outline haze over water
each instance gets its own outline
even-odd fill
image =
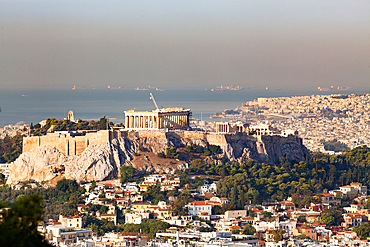
[[[23,121],[29,124],[33,122],[34,124],[48,118],[62,119],[67,116],[69,110],[73,110],[74,114],[77,119],[97,119],[106,116],[114,122],[124,122],[124,111],[132,109],[147,111],[156,109],[148,94],[152,92],[159,106],[168,107],[178,107],[189,108],[193,111],[193,118],[200,119],[202,114],[202,119],[208,121],[222,121],[219,119],[209,119],[209,116],[216,112],[226,109],[234,109],[248,101],[261,97],[273,97],[339,93],[366,93],[366,91],[342,91],[334,90],[330,92],[308,91],[276,91],[254,90],[246,89],[238,91],[227,91],[222,93],[218,93],[201,90],[171,90],[160,92],[149,90],[142,91],[119,89],[121,90],[94,90],[90,89],[82,90],[78,90],[26,89],[22,90],[18,89],[9,89],[5,90],[0,90],[0,104],[2,111],[0,114],[0,126],[17,123]]]
[[[354,91],[342,91],[342,93],[367,93],[370,87],[370,0],[318,0],[302,1],[280,0],[243,1],[195,0],[181,1],[83,0],[0,0],[0,108],[0,125],[20,121],[37,122],[48,117],[63,118],[69,110],[74,110],[77,118],[94,119],[107,115],[119,122],[123,120],[123,111],[128,109],[147,110],[153,109],[154,105],[149,99],[149,91],[134,91],[133,88],[151,85],[169,90],[164,92],[154,91],[158,104],[167,107],[178,106],[192,109],[194,118],[200,118],[201,112],[206,120],[209,115],[227,108],[234,108],[249,100],[265,96],[284,96],[322,93],[327,94],[336,92],[318,92],[316,87],[352,87]],[[217,94],[204,91],[220,85],[240,86],[251,89]],[[102,88],[123,86],[124,90],[92,90],[92,85]],[[273,89],[282,88],[280,92],[266,92],[265,87]],[[87,89],[70,91],[73,86]]]

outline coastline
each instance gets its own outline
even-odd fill
[[[361,94],[369,92],[365,90],[353,90],[349,91],[335,90],[328,92],[322,92],[315,89],[311,91],[289,91],[285,90],[277,91],[266,91],[262,89],[236,90],[229,90],[223,93],[216,94],[210,91],[200,90],[179,90],[157,91],[153,89],[141,91],[128,89],[116,90],[111,90],[107,89],[101,90],[40,89],[4,89],[0,91],[0,106],[2,110],[0,114],[0,127],[22,121],[29,124],[32,122],[36,123],[47,118],[53,118],[62,119],[67,116],[69,110],[73,110],[77,119],[98,119],[104,116],[111,118],[115,118],[114,122],[124,122],[124,111],[130,109],[143,110],[145,111],[155,109],[153,102],[149,99],[149,92],[153,91],[153,93],[159,106],[168,107],[182,107],[191,109],[193,118],[198,119],[202,118],[206,121],[220,121],[217,119],[212,119],[208,117],[218,112],[227,109],[235,109],[248,101],[256,99],[260,97],[281,97],[313,95],[348,94]]]

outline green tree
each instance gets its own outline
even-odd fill
[[[307,222],[306,217],[307,216],[301,215],[298,217],[298,222],[301,223],[306,223]]]
[[[300,235],[299,235],[295,238],[298,239],[304,239],[311,240],[311,238],[309,236],[302,234]]]
[[[42,201],[42,197],[36,193],[32,195],[23,197],[19,197],[15,204],[8,209],[5,209],[6,205],[5,203],[0,203],[0,209],[2,209],[1,216],[2,220],[0,222],[0,246],[6,246],[10,247],[14,246],[39,246],[44,247],[51,246],[44,238],[37,229],[38,224],[42,221],[42,209],[41,205]]]
[[[243,234],[248,235],[254,235],[255,232],[256,234],[256,229],[251,225],[247,224],[244,228],[243,230]]]
[[[177,159],[179,158],[179,154],[176,152],[176,148],[174,147],[167,147],[166,150],[166,158],[172,158]]]
[[[283,240],[283,236],[285,232],[283,229],[275,229],[277,230],[273,230],[273,238],[275,242],[279,242],[279,241]]]
[[[57,182],[56,189],[64,192],[68,192],[72,193],[77,191],[79,187],[76,181],[74,180],[62,179]]]
[[[133,175],[134,177],[135,171],[136,171],[134,167],[130,166],[121,166],[121,176],[120,178],[121,184],[125,184],[124,183],[132,181]]]
[[[321,216],[320,222],[327,225],[328,226],[336,226],[340,225],[343,221],[343,218],[341,212],[333,209],[326,209],[322,211]]]
[[[203,147],[198,145],[195,150],[196,153],[203,153]]]
[[[366,239],[370,237],[370,225],[369,223],[365,223],[363,224],[362,224],[358,227],[353,230],[359,235],[361,239]]]
[[[175,200],[170,202],[170,209],[173,215],[176,216],[183,216],[187,214],[187,210],[185,207],[185,205],[193,200],[190,194],[189,190],[183,190],[181,193]]]
[[[212,153],[217,154],[221,153],[222,151],[220,147],[221,146],[213,145],[209,145],[209,149]]]
[[[367,199],[364,206],[366,209],[370,209],[370,199]]]
[[[105,115],[102,119],[101,117],[97,125],[97,130],[106,130],[107,128],[107,121],[108,121]]]

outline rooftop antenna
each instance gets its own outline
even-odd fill
[[[152,93],[150,93],[150,99],[152,99],[155,106],[158,111],[159,108]]]

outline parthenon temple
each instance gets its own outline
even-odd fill
[[[136,112],[135,110],[131,110],[125,111],[125,125],[126,129],[153,129],[172,128],[176,128],[189,127],[189,118],[191,115],[191,110],[182,108],[161,108],[163,109],[158,109],[151,111]]]

